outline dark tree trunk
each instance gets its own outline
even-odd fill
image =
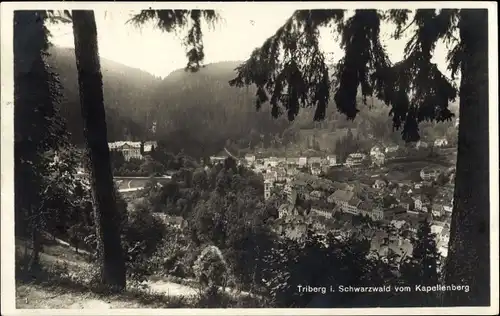
[[[43,175],[45,167],[42,155],[51,137],[50,125],[47,118],[54,114],[50,83],[51,79],[44,60],[44,56],[47,45],[47,40],[44,25],[44,11],[15,11],[14,16],[13,34],[14,38],[14,110],[15,188],[15,230],[16,236],[31,238],[32,253],[27,269],[34,271],[39,267],[39,253],[41,249],[40,231],[41,227],[40,214],[42,201],[45,195],[41,193],[43,187]]]
[[[489,227],[490,223],[489,182],[489,133],[488,108],[489,104],[488,73],[488,11],[484,9],[460,10],[460,39],[464,47],[464,53],[462,58],[461,73],[458,148],[455,189],[448,257],[445,269],[445,284],[466,285],[470,286],[470,292],[445,292],[445,305],[482,306],[490,304],[490,248]]]
[[[118,212],[110,162],[110,155],[107,140],[107,133],[103,95],[103,84],[98,50],[96,24],[93,10],[73,10],[72,14],[73,18],[73,28],[81,107],[84,126],[84,133],[94,212],[95,227],[98,238],[98,249],[101,266],[101,282],[113,290],[121,290],[125,288],[126,280],[124,257],[120,239],[120,216]]]
[[[40,232],[38,227],[39,223],[39,221],[37,220],[33,220],[31,238],[32,250],[28,269],[31,273],[35,273],[39,270],[40,266],[40,259],[39,261],[41,248]],[[38,214],[32,214],[36,217],[38,217]]]

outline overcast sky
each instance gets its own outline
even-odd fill
[[[104,8],[95,10],[98,31],[99,49],[101,57],[119,62],[132,67],[139,68],[160,77],[166,76],[172,71],[184,67],[187,62],[185,51],[180,38],[173,34],[165,33],[157,29],[151,24],[138,28],[126,22],[135,11],[112,9],[105,10]],[[218,10],[224,20],[216,25],[214,29],[204,28],[205,63],[233,60],[244,60],[248,58],[253,50],[258,47],[281,26],[296,8],[287,4],[272,4],[277,8],[264,11],[254,7],[247,7],[240,5]],[[390,58],[394,62],[402,59],[404,47],[406,40],[391,40],[390,35],[394,29],[392,25],[383,24],[382,29],[383,36]],[[58,24],[48,26],[53,35],[51,40],[55,45],[65,47],[74,47],[71,25]],[[329,30],[323,30],[321,44],[325,52],[333,53],[334,60],[341,58],[343,54]],[[444,44],[439,44],[435,52],[434,61],[438,63],[440,69],[448,74],[445,63],[447,50]]]

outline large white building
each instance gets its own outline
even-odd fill
[[[121,151],[126,161],[128,161],[131,159],[144,159],[143,155],[141,152],[141,142],[121,141],[116,142],[108,143],[108,146],[111,151]],[[157,147],[157,143],[153,141],[144,142],[144,147],[143,149],[144,153],[149,153]]]

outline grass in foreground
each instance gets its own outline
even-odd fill
[[[171,295],[135,285],[128,286],[126,290],[119,294],[112,294],[98,286],[96,271],[99,270],[83,256],[75,254],[72,249],[59,245],[45,246],[40,258],[43,266],[35,273],[28,273],[24,268],[29,258],[19,250],[16,255],[16,308],[38,309],[42,308],[57,309],[74,308],[78,309],[85,308],[174,308],[247,308],[270,307],[262,298],[237,295],[226,293],[219,293],[212,295],[200,292],[196,295]],[[191,280],[186,280],[186,285],[197,288],[196,284]],[[154,282],[157,278],[153,276],[147,281]],[[178,280],[170,280],[177,284],[185,283]]]

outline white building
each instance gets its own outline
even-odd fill
[[[453,210],[452,206],[445,205],[444,204],[443,209],[445,213],[446,215],[446,213],[450,213],[451,215],[452,211],[452,208]]]
[[[308,161],[307,157],[299,157],[299,159],[298,163],[299,167],[303,167],[307,165]]]
[[[399,146],[395,145],[397,146],[392,146],[388,147],[385,149],[385,153],[393,153],[398,151],[399,150]]]
[[[117,141],[119,142],[116,142],[108,143],[108,148],[109,146],[110,151],[121,151],[126,161],[128,161],[131,159],[143,159],[143,155],[141,153],[141,143],[139,142]]]
[[[420,177],[425,181],[430,181],[436,179],[440,173],[441,172],[437,169],[429,168],[423,168],[420,173]]]
[[[328,165],[330,166],[330,167],[338,165],[337,164],[337,159],[336,155],[331,155],[327,156]]]
[[[377,154],[382,153],[382,151],[380,147],[376,146],[375,146],[371,148],[370,152],[370,156],[373,156]]]
[[[436,139],[434,142],[434,146],[437,147],[444,147],[448,145],[448,140],[446,138],[442,138],[440,139]]]
[[[278,180],[278,176],[277,171],[273,171],[267,170],[263,175],[264,179],[267,180],[274,182]]]
[[[276,171],[276,181],[285,181],[287,177],[287,173],[286,169],[282,168],[278,168]]]
[[[334,203],[344,211],[353,214],[359,214],[358,206],[362,202],[354,196],[354,192],[350,191],[338,190],[328,197],[327,201],[330,203]]]
[[[327,218],[331,218],[332,216],[332,211],[327,211],[319,209],[313,208],[311,208],[311,212],[312,212],[316,214]]]
[[[224,160],[228,157],[224,156],[211,156],[210,159],[211,164],[215,164],[224,162]]]
[[[308,157],[307,164],[313,166],[311,165],[317,164],[321,165],[322,160],[321,157],[310,157],[309,159]]]
[[[372,187],[379,190],[385,188],[387,185],[386,181],[380,179],[376,179]]]
[[[264,160],[265,162],[265,166],[267,167],[271,166],[269,167],[277,167],[279,161],[277,157],[270,157]]]
[[[273,182],[271,180],[267,179],[264,182],[264,197],[266,200],[270,198],[271,194],[271,190],[273,186]]]
[[[350,154],[349,154],[346,160],[346,162],[345,164],[349,167],[357,166],[362,164],[366,158],[366,155],[362,153],[352,153]]]
[[[144,153],[148,153],[156,149],[158,146],[156,141],[146,141],[144,144]]]
[[[424,148],[428,148],[429,146],[426,142],[420,141],[419,140],[415,146],[416,149]]]
[[[385,164],[385,154],[381,152],[378,152],[371,156],[372,162],[373,164],[377,166],[381,166]]]
[[[322,170],[321,167],[322,166],[318,163],[314,163],[312,164],[311,164],[310,168],[310,172],[311,174],[316,176],[320,174]]]
[[[255,163],[256,159],[256,156],[255,155],[247,154],[246,156],[245,154],[245,159],[247,163],[247,164],[251,165],[251,164]]]

